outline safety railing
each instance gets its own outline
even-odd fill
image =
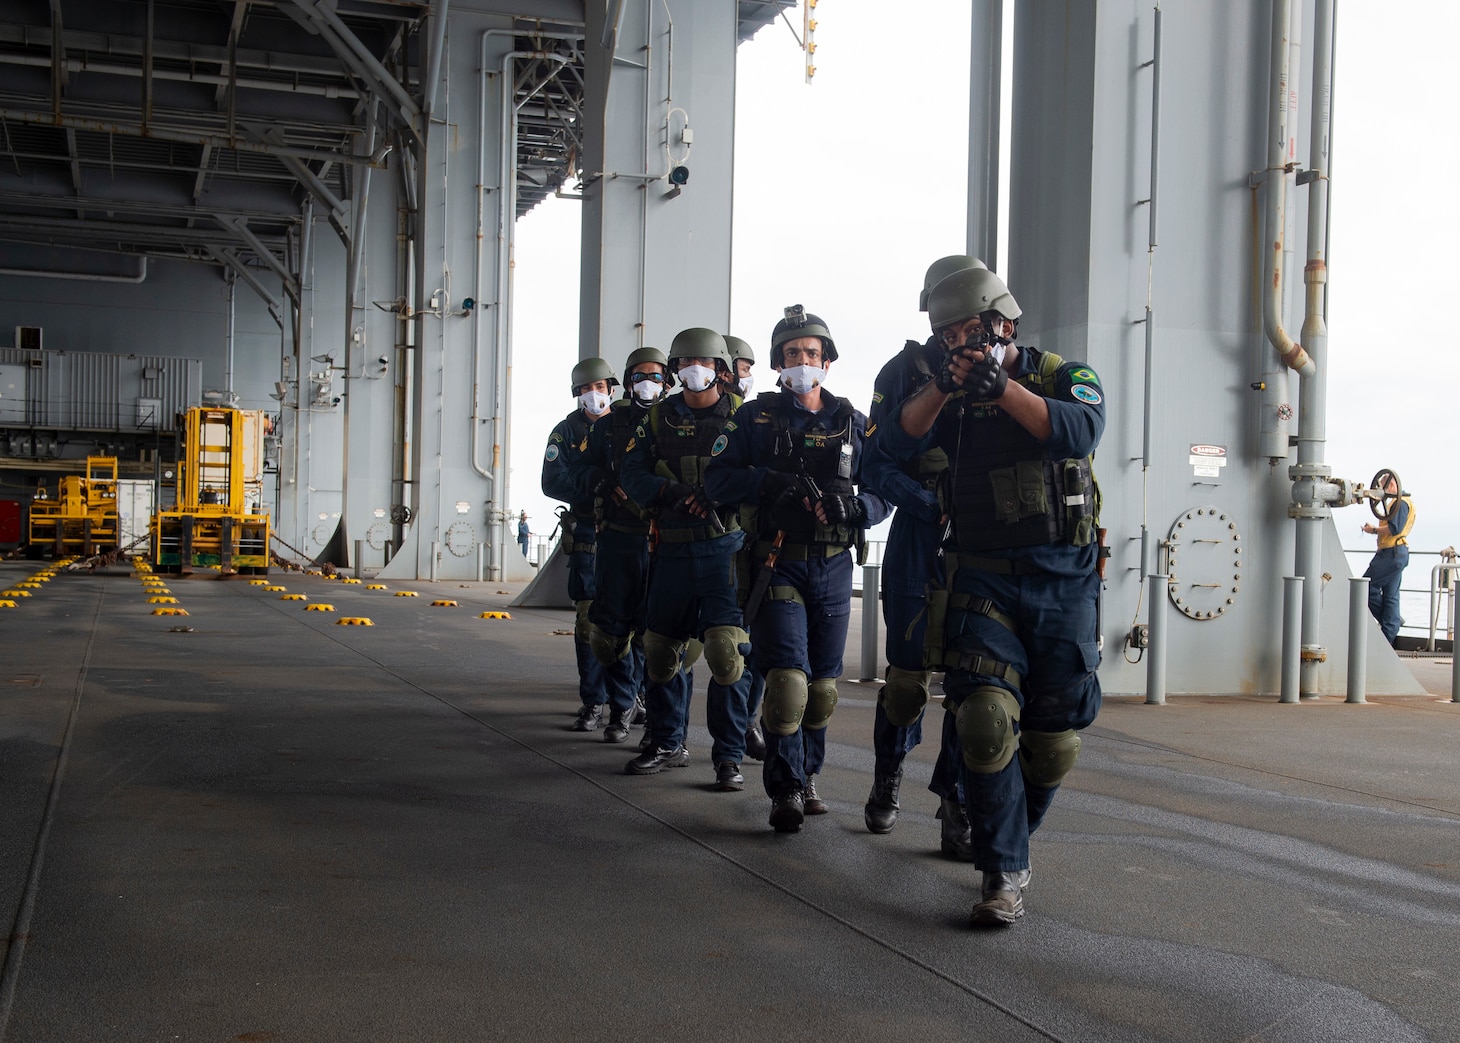
[[[1403,621],[1399,633],[1414,637],[1424,637],[1424,651],[1433,652],[1438,650],[1437,641],[1442,638],[1453,643],[1455,634],[1456,597],[1460,590],[1460,566],[1453,546],[1440,551],[1410,550],[1411,565],[1421,564],[1420,559],[1438,559],[1429,571],[1428,587],[1401,586],[1401,614],[1404,610],[1405,595],[1409,595],[1412,609],[1421,596],[1428,601],[1425,623]],[[1372,549],[1344,549],[1354,576],[1361,576],[1374,553]],[[1405,576],[1413,576],[1419,571],[1408,567]]]

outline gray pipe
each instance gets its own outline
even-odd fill
[[[1162,705],[1166,702],[1167,587],[1170,575],[1152,574],[1147,577],[1149,605],[1149,646],[1146,652],[1147,662],[1147,686],[1146,705]]]
[[[967,248],[970,255],[981,258],[992,268],[998,268],[999,230],[1002,49],[1004,0],[973,0],[970,85],[970,109],[967,208]]]
[[[1366,674],[1369,577],[1351,577],[1349,590],[1347,681],[1347,704],[1363,704],[1366,700]]]
[[[1284,577],[1283,590],[1283,617],[1281,657],[1280,703],[1295,704],[1300,701],[1299,680],[1302,645],[1301,630],[1303,577],[1299,576]]]
[[[138,272],[135,276],[97,274],[82,272],[30,269],[0,268],[0,275],[9,276],[40,277],[70,280],[133,284],[141,284],[147,277],[147,257],[143,256],[136,259],[139,261]]]
[[[861,609],[861,681],[876,681],[881,675],[879,670],[881,646],[879,622],[880,588],[880,565],[864,565],[863,570]]]

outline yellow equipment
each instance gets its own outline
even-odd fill
[[[187,574],[197,567],[217,567],[221,574],[268,574],[269,564],[270,517],[262,511],[263,438],[270,422],[264,412],[218,407],[195,407],[186,411],[183,450],[176,476],[176,503],[173,508],[159,511],[152,520],[153,562],[158,571]]]
[[[113,456],[87,456],[85,475],[69,475],[61,477],[56,499],[35,499],[29,507],[28,547],[40,554],[48,547],[53,557],[60,558],[70,554],[90,556],[117,548],[119,529],[117,503],[118,460]]]

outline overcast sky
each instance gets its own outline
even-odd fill
[[[842,354],[827,384],[866,411],[876,371],[907,337],[926,337],[926,317],[915,308],[926,263],[964,248],[969,16],[967,0],[903,0],[899,24],[937,27],[937,61],[919,61],[917,96],[937,103],[920,105],[887,89],[896,79],[873,72],[889,58],[885,5],[843,0],[820,7],[816,83],[804,85],[801,54],[789,29],[778,21],[739,48],[732,330],[758,350],[757,392],[773,384],[763,348],[783,306],[799,302],[828,319]],[[1460,36],[1460,5],[1450,0],[1398,0],[1388,5],[1339,0],[1330,255],[1330,362],[1327,459],[1336,476],[1366,481],[1382,466],[1398,471],[1420,508],[1413,544],[1429,551],[1460,542],[1460,495],[1448,480],[1457,427],[1449,312],[1452,264],[1438,250],[1456,231],[1456,194],[1445,185],[1443,143],[1450,121],[1452,42]],[[549,376],[542,385],[525,383],[520,369],[513,396],[512,510],[527,509],[534,533],[551,531],[553,504],[539,493],[541,455],[549,430],[573,406],[565,382],[578,353],[576,299],[562,288],[577,285],[580,204],[551,198],[518,223],[515,343],[533,345],[532,372]],[[745,245],[785,242],[788,212],[803,214],[815,247],[780,250],[774,267]],[[1372,539],[1359,533],[1368,509],[1353,506],[1336,514],[1344,547],[1371,549]],[[785,125],[805,127],[799,177],[788,171]],[[838,184],[854,177],[858,188],[841,195]],[[866,147],[870,126],[877,126],[878,148]],[[829,265],[826,257],[855,260]]]

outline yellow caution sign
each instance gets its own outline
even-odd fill
[[[502,611],[485,611],[480,614],[478,618],[487,619],[511,619],[510,613]]]
[[[337,620],[337,625],[373,626],[374,624],[371,619],[364,617],[344,617]]]

